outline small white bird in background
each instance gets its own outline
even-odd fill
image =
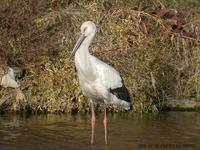
[[[21,90],[20,91],[20,86],[17,82],[15,78],[14,70],[12,68],[8,67],[3,66],[5,67],[0,67],[0,86],[4,87],[5,88],[9,88],[7,87],[14,88],[16,91],[16,100],[17,104],[20,100],[26,100],[25,96]]]
[[[83,95],[87,97],[91,105],[92,116],[91,121],[92,130],[91,137],[91,144],[95,143],[94,142],[94,130],[96,118],[94,108],[94,104],[98,103],[111,104],[119,106],[125,109],[125,110],[129,110],[132,106],[131,101],[128,90],[127,90],[119,73],[111,66],[105,63],[89,53],[89,46],[93,39],[96,33],[96,26],[92,21],[87,21],[82,24],[81,29],[81,35],[75,45],[74,49],[73,49],[70,57],[75,56],[75,63],[78,74],[79,81],[80,85]],[[107,125],[106,104],[105,106],[105,112],[103,121],[105,134],[105,144],[107,144]]]

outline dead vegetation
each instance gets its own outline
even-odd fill
[[[166,100],[171,99],[194,99],[199,102],[200,96],[200,56],[199,39],[198,35],[199,31],[199,2],[187,0],[183,2],[179,0],[171,1],[166,0],[153,2],[137,0],[133,2],[125,1],[102,1],[92,0],[88,1],[52,0],[37,0],[33,1],[19,0],[2,0],[0,4],[0,57],[10,65],[25,68],[27,72],[26,76],[20,80],[21,87],[27,98],[27,102],[21,104],[20,110],[30,110],[34,112],[75,112],[80,111],[87,112],[89,108],[86,101],[80,91],[77,79],[73,60],[69,60],[69,54],[78,36],[81,23],[87,20],[93,20],[97,25],[98,29],[97,36],[91,47],[93,53],[114,66],[120,71],[130,92],[134,100],[134,111],[143,112],[158,111],[163,109]],[[13,109],[14,100],[11,95],[1,108],[2,111],[8,111]],[[7,98],[12,89],[0,88],[0,97]],[[191,10],[186,13],[185,10]]]

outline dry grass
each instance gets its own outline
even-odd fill
[[[185,16],[189,23],[186,27],[188,31],[199,31],[199,2],[187,0],[183,2],[181,0],[167,1],[154,1],[156,2],[134,0],[134,2],[125,1],[105,1],[101,2],[96,0],[84,1],[72,1],[56,0],[40,1],[38,0],[29,2],[22,0],[5,0],[0,2],[1,7],[0,16],[1,20],[0,25],[0,57],[6,59],[10,65],[16,65],[27,69],[28,73],[25,78],[20,81],[22,88],[26,95],[29,101],[25,104],[21,104],[20,110],[30,110],[34,112],[42,111],[43,112],[85,112],[89,111],[88,105],[81,93],[77,79],[73,60],[69,60],[69,54],[79,34],[80,25],[87,20],[91,20],[95,22],[98,29],[96,38],[91,47],[93,53],[110,64],[111,64],[120,71],[131,94],[134,99],[134,111],[141,112],[157,111],[162,110],[166,99],[189,99],[194,98],[198,101],[200,98],[200,56],[199,39],[193,39],[183,38],[180,34],[170,32],[162,26],[164,21],[156,18],[149,14],[161,3],[165,5],[176,9]],[[149,33],[145,34],[140,27],[140,14],[146,15],[150,21],[148,28]],[[12,110],[12,106],[15,101],[11,100],[2,107],[2,110]],[[140,8],[147,8],[142,11],[136,11],[129,8],[139,4]],[[0,89],[0,95],[3,97],[9,94],[10,90]],[[133,16],[137,19],[133,24],[131,19]],[[191,11],[186,13],[186,9]],[[111,106],[110,109],[115,110]]]

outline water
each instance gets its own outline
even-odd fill
[[[91,146],[90,143],[90,116],[47,115],[34,115],[30,116],[8,115],[0,115],[0,150],[91,150],[136,150],[140,149],[147,150],[184,150],[188,149],[195,150],[200,150],[200,112],[169,112],[155,115],[151,114],[129,116],[125,114],[123,115],[115,114],[117,115],[109,115],[109,131],[108,136],[109,144],[104,146],[104,134],[102,121],[103,119],[101,113],[97,118],[97,122],[95,134],[95,144]]]

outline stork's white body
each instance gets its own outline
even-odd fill
[[[2,75],[2,80],[1,78],[0,85],[1,85],[6,88],[9,87],[14,88],[18,88],[19,86],[20,85],[16,82],[13,69],[12,68],[8,68],[8,70],[6,74]]]
[[[5,88],[14,88],[16,91],[16,102],[19,102],[21,100],[26,100],[25,97],[25,96],[21,90],[20,91],[20,86],[17,82],[15,78],[14,70],[12,68],[8,67],[1,67],[0,70],[0,86],[4,87]],[[17,105],[13,104],[15,105],[13,106],[16,111],[16,109]],[[7,69],[2,69],[5,68]]]
[[[95,114],[94,107],[94,103],[101,103],[118,105],[127,110],[129,110],[131,105],[130,97],[127,89],[123,84],[122,80],[119,74],[114,68],[95,57],[90,54],[89,51],[89,46],[95,35],[96,31],[96,27],[94,23],[90,21],[89,21],[82,23],[81,30],[81,35],[72,51],[71,56],[75,55],[75,63],[78,73],[79,80],[81,88],[83,93],[88,99],[91,104],[92,119],[91,120],[92,131],[91,138],[91,144],[93,144],[94,138]],[[105,142],[107,145],[107,123],[106,106],[105,109],[104,121],[105,137]]]
[[[111,66],[105,63],[97,58],[93,56],[89,53],[89,49],[83,43],[78,50],[75,55],[75,62],[78,73],[79,80],[82,91],[85,96],[88,97],[91,103],[99,103],[112,104],[120,106],[127,110],[130,109],[130,103],[119,99],[108,90],[117,88],[122,87],[122,80],[119,73]]]

